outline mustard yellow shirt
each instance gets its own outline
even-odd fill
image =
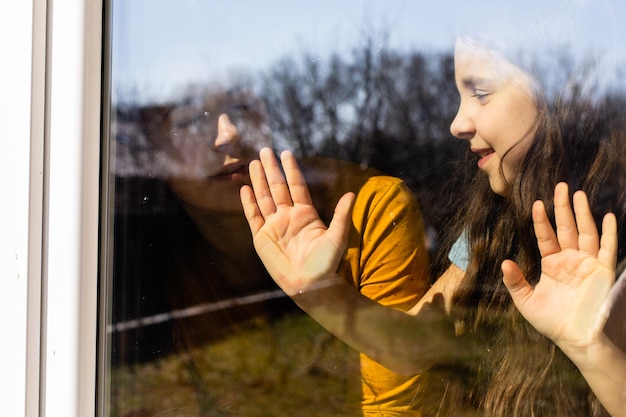
[[[352,227],[349,234],[348,246],[338,271],[346,280],[365,296],[386,306],[406,311],[414,305],[426,291],[430,276],[430,264],[423,221],[419,205],[413,194],[400,179],[344,162],[318,159],[313,170],[304,165],[303,170],[311,188],[314,199],[324,198],[329,208],[319,211],[329,217],[338,198],[348,191],[356,192],[356,199],[352,214]],[[403,376],[389,370],[365,355],[360,353],[362,389],[362,411],[364,416],[420,416],[425,375]]]

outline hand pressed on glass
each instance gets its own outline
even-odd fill
[[[253,189],[248,186],[241,187],[241,198],[244,211],[252,232],[255,248],[270,274],[288,295],[295,295],[319,284],[324,285],[326,279],[334,282],[338,279],[335,272],[345,248],[350,224],[350,212],[354,197],[354,193],[347,193],[338,201],[333,218],[328,228],[322,221],[312,203],[307,186],[293,155],[289,151],[282,152],[281,159],[285,174],[283,174],[273,153],[268,147],[260,151],[260,160],[251,161],[249,170]]]
[[[533,207],[533,217],[535,233],[542,258],[541,264],[542,270],[539,282],[534,288],[528,283],[517,265],[509,260],[503,262],[504,282],[521,314],[541,333],[551,339],[576,365],[605,407],[614,416],[623,415],[625,357],[623,351],[606,337],[604,330],[609,314],[612,300],[611,293],[615,280],[615,268],[617,253],[617,224],[615,216],[611,213],[605,215],[602,224],[602,234],[600,238],[585,193],[579,190],[573,195],[574,214],[570,205],[567,185],[561,182],[555,189],[554,198],[555,214],[557,230],[553,230],[542,202],[536,202]]]
[[[605,216],[602,226],[602,235],[600,239],[584,192],[579,191],[574,194],[574,214],[569,203],[567,184],[560,183],[555,189],[555,213],[557,229],[556,234],[550,223],[543,202],[537,201],[533,208],[534,226],[540,252],[542,256],[542,272],[539,283],[533,288],[525,279],[516,264],[508,260],[503,263],[504,281],[517,307],[524,316],[538,331],[551,339],[567,353],[570,349],[583,348],[592,342],[602,330],[604,322],[603,305],[615,280],[615,269],[617,245],[616,222],[615,216],[610,213]]]

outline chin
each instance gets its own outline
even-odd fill
[[[179,199],[184,204],[206,213],[228,213],[243,212],[240,200],[240,196],[239,192],[242,184],[228,183],[208,184],[205,182],[194,182],[193,184],[185,183],[183,187],[180,183],[172,189]]]
[[[489,181],[491,190],[496,194],[504,197],[507,194],[508,188],[507,184],[501,179],[503,178],[497,178],[493,179],[490,177]]]

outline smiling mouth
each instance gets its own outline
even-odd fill
[[[472,152],[476,153],[480,158],[484,158],[484,157],[489,155],[495,152],[493,149],[489,148],[490,149],[480,149],[472,150]]]
[[[491,149],[492,148],[489,148],[485,149],[473,149],[472,152],[473,152],[479,156],[478,166],[481,168],[486,164],[488,159],[494,154],[495,154],[495,150]]]
[[[228,166],[227,166],[221,170],[221,171],[214,175],[210,176],[211,179],[226,180],[230,180],[239,179],[243,177],[248,175],[248,164],[233,164]]]

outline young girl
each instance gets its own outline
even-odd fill
[[[431,369],[430,385],[439,392],[424,409],[442,415],[513,415],[517,416],[626,415],[626,355],[601,332],[606,316],[603,304],[615,279],[615,260],[623,258],[623,248],[617,249],[617,224],[622,225],[626,205],[620,164],[623,126],[614,123],[601,101],[588,100],[576,88],[549,101],[536,79],[494,50],[469,40],[458,40],[455,51],[455,77],[461,100],[458,113],[450,128],[453,135],[468,142],[471,165],[481,173],[469,175],[456,221],[458,238],[450,250],[451,265],[408,315],[371,303],[344,284],[333,274],[343,251],[353,196],[348,194],[340,200],[328,229],[313,210],[306,185],[291,154],[283,152],[282,161],[286,181],[271,151],[262,149],[260,161],[252,161],[250,171],[253,188],[243,186],[240,197],[254,238],[255,248],[274,279],[305,311],[346,343],[399,372],[413,373]],[[575,218],[569,203],[569,190],[585,190],[574,195]],[[602,243],[598,243],[597,225],[608,211],[602,227]],[[547,217],[555,212],[557,235]],[[589,386],[602,405],[589,393]]]

